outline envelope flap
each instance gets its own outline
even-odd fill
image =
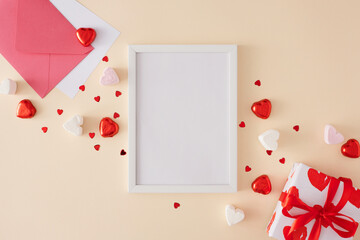
[[[70,23],[55,7],[49,0],[18,0],[16,38],[15,45],[17,50],[29,53],[73,54],[84,54],[90,52],[93,48],[92,46],[86,47],[80,44],[80,43],[76,37],[76,29]]]

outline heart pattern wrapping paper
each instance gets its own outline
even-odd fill
[[[286,216],[286,211],[282,209],[288,208],[288,201],[287,197],[290,193],[299,198],[305,204],[311,207],[319,206],[323,207],[326,201],[329,190],[331,186],[331,181],[340,183],[330,205],[336,205],[345,199],[341,199],[345,193],[345,185],[343,181],[334,178],[303,164],[296,163],[291,171],[286,183],[267,228],[269,236],[279,240],[284,239],[288,239],[292,224],[293,224],[296,219]],[[359,192],[356,188],[351,187],[350,193],[345,205],[338,213],[348,217],[354,220],[354,224],[357,228],[357,224],[360,220],[360,196]],[[303,226],[298,227],[291,235],[292,239],[310,240],[310,235],[317,220],[313,219],[311,221]],[[321,224],[319,240],[328,240],[343,239],[328,224]],[[302,215],[308,213],[300,208],[293,207],[289,212],[293,215]],[[335,228],[340,228],[335,224]],[[351,237],[345,239],[353,239]]]

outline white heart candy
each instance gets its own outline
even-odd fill
[[[83,132],[83,130],[81,126],[83,123],[83,117],[78,115],[76,115],[63,124],[63,128],[73,134],[77,136],[81,136]]]
[[[109,67],[105,69],[101,78],[100,79],[100,84],[105,85],[110,85],[117,84],[119,81],[118,75],[116,73],[114,69],[110,67]]]
[[[342,134],[338,133],[334,127],[330,125],[326,125],[325,127],[324,134],[324,141],[328,144],[338,144],[344,141],[344,136]]]
[[[236,208],[232,205],[227,205],[225,209],[225,214],[228,225],[231,226],[240,222],[245,218],[245,216],[244,212],[240,209]]]
[[[17,83],[15,81],[8,79],[4,79],[0,84],[0,94],[7,94],[7,95],[11,94],[15,94],[17,89]]]
[[[278,145],[277,141],[279,138],[280,134],[277,130],[271,129],[270,129],[258,136],[258,138],[260,142],[265,148],[267,150],[275,151],[278,147]]]

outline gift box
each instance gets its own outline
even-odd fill
[[[267,228],[269,236],[277,239],[294,240],[324,240],[347,239],[352,239],[357,229],[360,218],[360,190],[354,188],[350,179],[344,178],[334,178],[305,165],[296,163],[291,171],[280,197],[272,217]]]

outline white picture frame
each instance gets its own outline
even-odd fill
[[[129,170],[129,192],[134,193],[214,193],[237,192],[237,45],[129,45]]]

